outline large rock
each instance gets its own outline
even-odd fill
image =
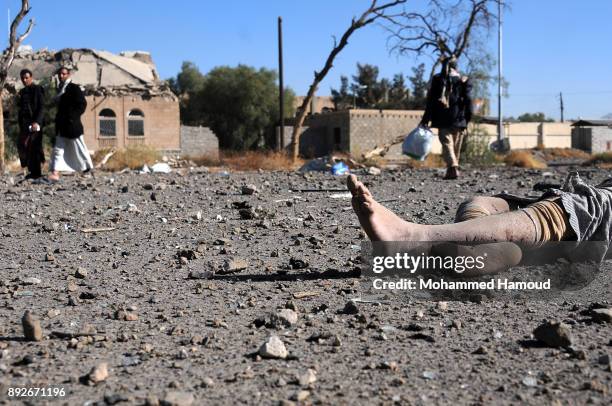
[[[104,381],[108,378],[109,374],[108,369],[108,364],[104,362],[93,367],[91,371],[87,375],[83,377],[82,381],[87,384],[92,385],[96,385]]]
[[[164,397],[159,404],[169,406],[189,406],[195,403],[195,398],[193,394],[189,392],[177,391],[171,391],[166,393]]]
[[[262,358],[279,359],[284,359],[288,356],[288,352],[283,342],[276,336],[274,335],[267,338],[260,348],[258,353]]]
[[[26,310],[22,318],[22,323],[24,335],[25,339],[29,341],[41,341],[43,338],[42,328],[41,327],[40,322],[37,317],[32,314],[29,310]]]
[[[549,322],[547,321],[536,328],[533,332],[535,338],[540,341],[551,347],[568,347],[572,345],[573,338],[572,337],[570,327],[564,323],[558,322]]]
[[[597,309],[593,309],[591,312],[591,315],[594,321],[608,323],[612,323],[612,308],[601,308]]]

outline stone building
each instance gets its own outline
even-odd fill
[[[7,87],[15,93],[22,86],[19,77],[20,69],[27,68],[32,71],[36,81],[52,78],[59,67],[66,66],[72,69],[72,80],[83,88],[87,101],[87,109],[81,118],[83,122],[85,141],[90,151],[110,147],[122,148],[140,144],[149,145],[159,150],[171,152],[180,152],[180,122],[178,98],[174,95],[167,84],[160,80],[154,64],[149,53],[139,51],[135,52],[123,52],[118,55],[109,52],[90,49],[65,49],[57,52],[44,50],[35,52],[25,49],[18,53],[11,67]]]
[[[572,124],[571,139],[572,148],[580,149],[592,154],[612,151],[612,120],[580,120]]]
[[[397,137],[402,134],[406,134],[417,126],[421,119],[423,111],[394,110],[351,109],[342,111],[311,115],[307,117],[304,124],[306,128],[301,136],[300,145],[300,151],[305,156],[321,156],[336,151],[347,152],[354,156],[358,156]],[[397,146],[390,150],[390,155],[401,155],[401,149]]]
[[[406,135],[418,125],[423,115],[423,110],[397,110],[352,109],[311,115],[306,118],[300,141],[300,153],[306,157],[317,157],[336,152],[346,152],[358,157],[378,146],[384,145],[402,135]],[[516,123],[504,122],[504,132],[510,141],[511,149],[526,149],[540,146],[548,148],[566,148],[573,147],[570,135],[571,123]],[[490,124],[491,120],[483,120],[479,125],[480,132],[486,134],[490,143],[496,140],[497,128],[496,124]],[[401,143],[390,147],[387,158],[402,158]],[[433,138],[431,153],[441,154],[441,145],[437,137]],[[289,143],[291,136],[291,126],[285,127],[285,143]],[[474,123],[467,129],[474,132]],[[435,135],[437,130],[433,129]]]

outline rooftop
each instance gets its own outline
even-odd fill
[[[165,81],[160,80],[155,66],[149,53],[142,51],[125,51],[117,55],[107,51],[91,49],[63,49],[58,51],[42,50],[35,51],[28,47],[23,47],[18,51],[9,71],[7,82],[7,90],[14,92],[22,87],[19,77],[19,73],[22,69],[26,68],[31,70],[36,81],[52,77],[59,67],[65,66],[71,69],[73,82],[82,86],[86,94],[99,96],[110,95],[123,95],[136,94],[146,97],[153,97],[158,96],[177,99]]]

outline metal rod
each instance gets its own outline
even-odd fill
[[[282,151],[285,147],[284,120],[284,96],[283,65],[282,42],[282,19],[279,15],[278,20],[278,38],[279,60],[279,105],[280,127],[280,145],[277,146],[278,151]]]
[[[503,122],[502,99],[502,6],[503,0],[499,0],[498,3],[498,141],[500,141],[504,138],[503,129]]]

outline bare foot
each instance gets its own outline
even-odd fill
[[[51,181],[59,181],[60,177],[58,172],[52,172],[46,177]]]
[[[405,221],[374,200],[373,196],[363,183],[357,180],[356,176],[350,174],[347,180],[347,186],[352,195],[352,205],[362,227],[371,241],[419,241],[418,231],[422,226]]]

